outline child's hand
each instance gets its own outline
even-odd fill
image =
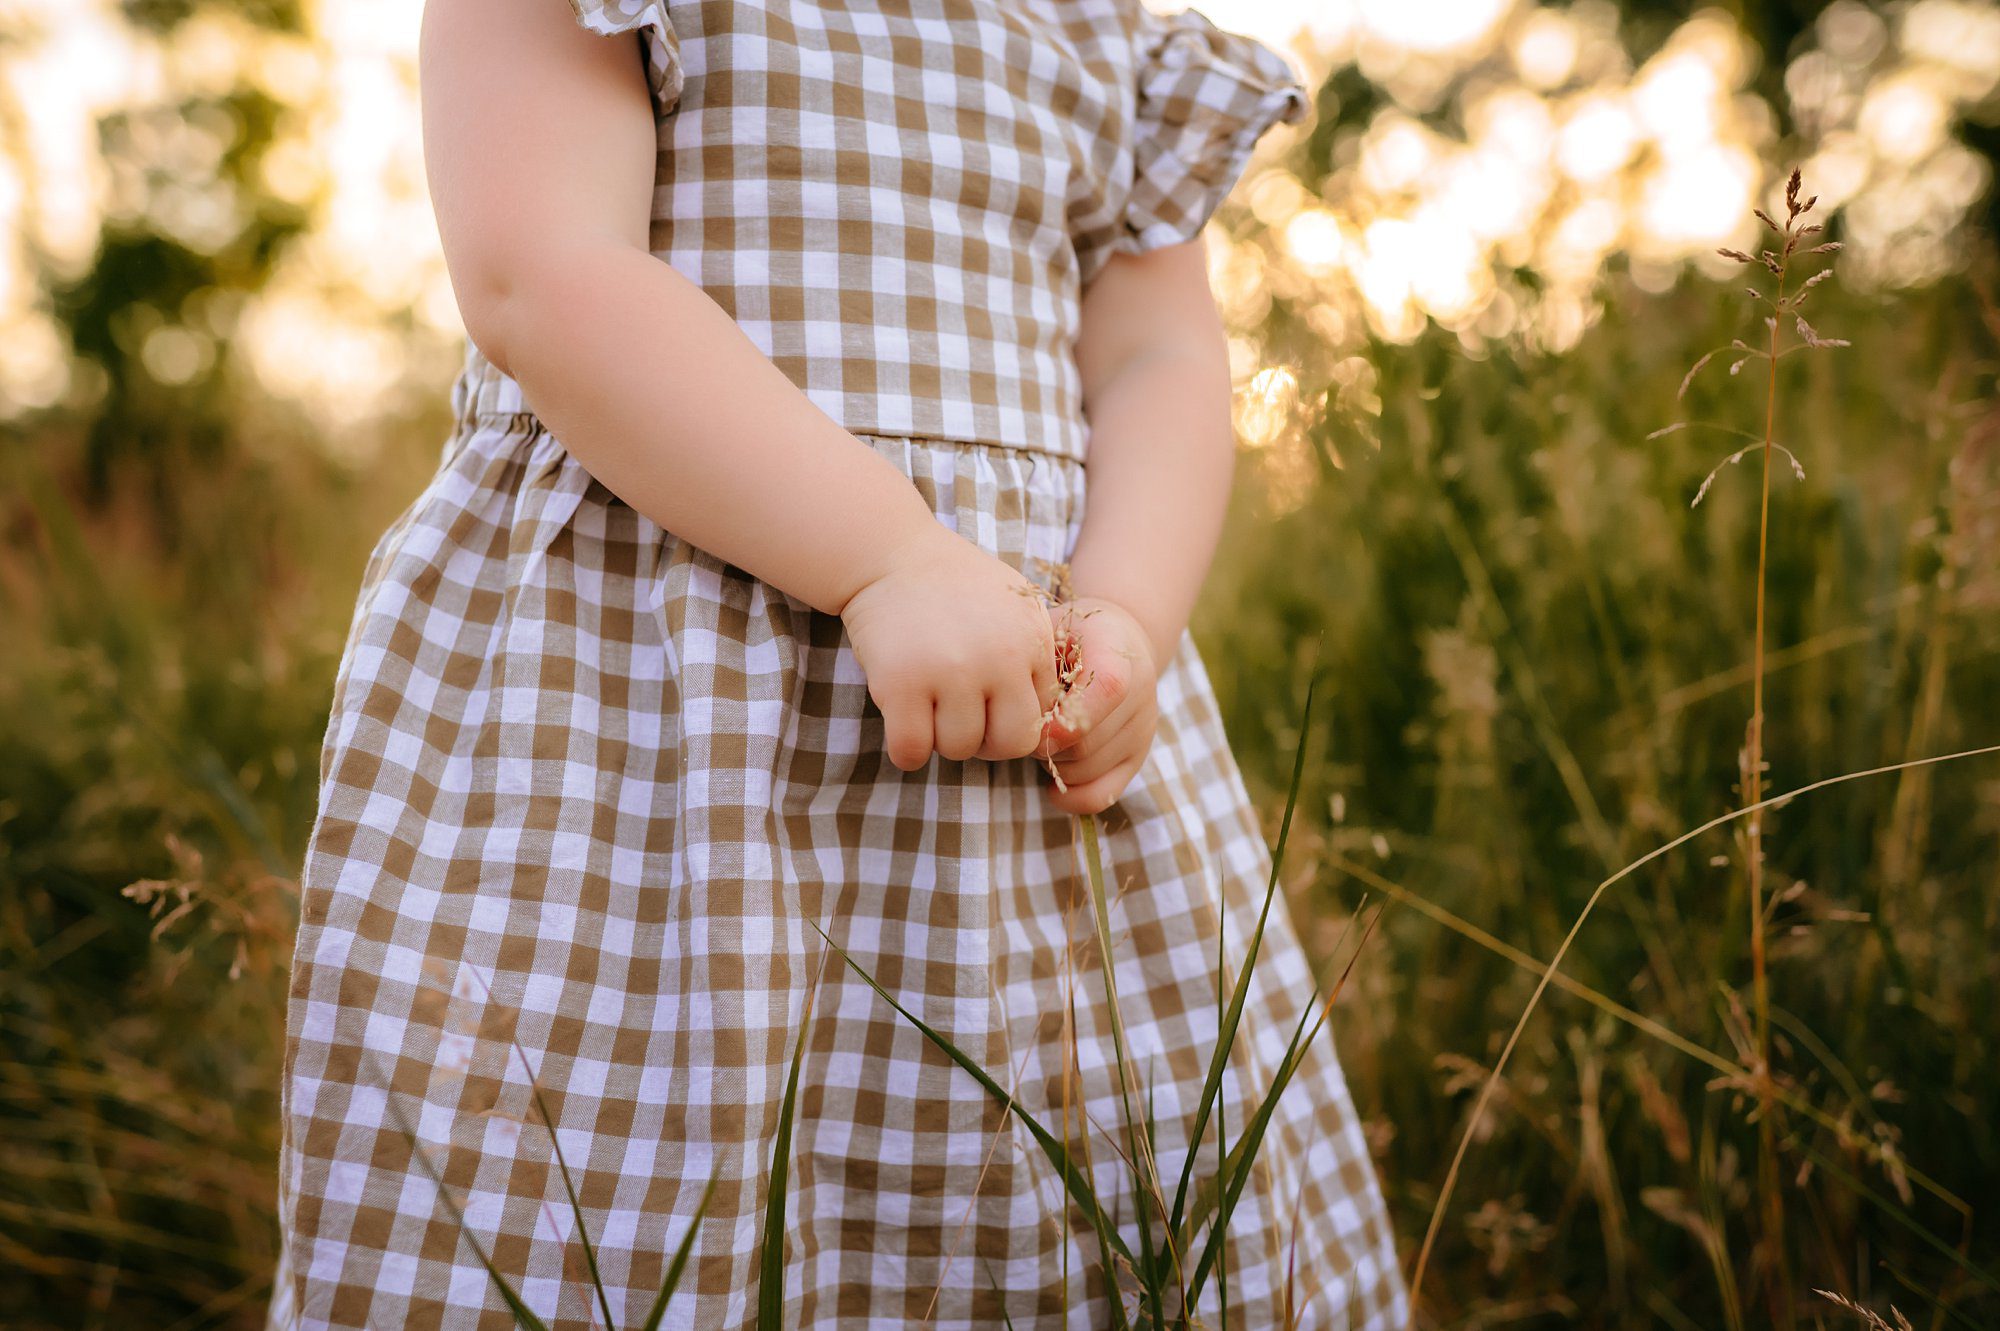
[[[1128,612],[1109,601],[1087,597],[1048,608],[1058,643],[1066,641],[1075,650],[1074,668],[1063,671],[1071,682],[1048,726],[1048,742],[1044,749],[1064,787],[1050,794],[1055,805],[1073,814],[1102,812],[1121,796],[1145,759],[1158,725],[1157,666],[1148,635]]]
[[[934,752],[948,759],[1007,760],[1030,756],[1042,742],[1044,716],[1057,695],[1053,631],[1037,587],[1005,563],[940,525],[933,527],[893,556],[888,570],[854,594],[840,611],[872,695],[885,720],[888,757],[906,772],[923,766]]]

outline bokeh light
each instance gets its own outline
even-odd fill
[[[1586,330],[1606,266],[1621,262],[1654,287],[1691,262],[1722,276],[1715,246],[1754,244],[1748,209],[1774,197],[1781,159],[1801,161],[1828,208],[1841,209],[1848,281],[1891,286],[1934,280],[1959,261],[1954,239],[1990,184],[1988,160],[1962,141],[1966,118],[1992,115],[2000,79],[2000,9],[1988,0],[1920,0],[1887,8],[1836,0],[1782,69],[1782,108],[1751,91],[1759,56],[1736,20],[1721,10],[1699,10],[1636,61],[1617,8],[1597,0],[1559,7],[1502,0],[1209,0],[1204,13],[1285,48],[1314,82],[1351,69],[1379,93],[1371,107],[1323,106],[1339,119],[1325,189],[1309,192],[1281,163],[1304,129],[1271,134],[1236,199],[1263,224],[1249,241],[1214,235],[1217,295],[1242,327],[1286,300],[1320,343],[1294,370],[1311,392],[1366,337],[1407,340],[1438,324],[1468,342],[1517,337],[1559,350]],[[0,406],[8,415],[56,404],[89,374],[71,364],[44,311],[41,275],[80,271],[102,221],[146,209],[148,224],[199,250],[227,245],[248,207],[214,169],[234,130],[223,117],[178,113],[181,98],[248,82],[290,108],[259,181],[269,197],[306,210],[311,224],[230,330],[242,362],[264,388],[336,426],[428,389],[459,328],[425,194],[417,121],[415,49],[419,6],[406,0],[308,0],[309,40],[272,35],[239,19],[209,13],[154,37],[121,20],[113,0],[77,0],[57,10],[34,0],[0,0],[0,141],[10,168],[0,179]],[[188,311],[165,311],[133,331],[144,370],[171,386],[224,352]],[[128,152],[100,152],[98,122],[117,111]],[[1797,126],[1797,139],[1780,139],[1781,110]]]

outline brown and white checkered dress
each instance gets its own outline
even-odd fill
[[[279,1188],[284,1239],[272,1328],[501,1328],[514,1324],[453,1213],[552,1328],[601,1326],[551,1139],[561,1141],[619,1331],[639,1326],[709,1180],[716,1188],[668,1327],[738,1331],[754,1321],[767,1187],[789,1059],[828,932],[903,1003],[948,1034],[1051,1124],[1062,1119],[1068,958],[1076,965],[1073,1045],[1081,1098],[1098,1126],[1120,1123],[1074,820],[1052,807],[1035,764],[938,761],[897,771],[841,624],[663,531],[596,483],[539,422],[516,386],[474,352],[454,394],[459,417],[434,479],[374,549],[336,684],[289,1001]],[[1262,131],[1305,114],[1304,94],[1279,56],[1192,13],[1161,17],[1132,0],[573,0],[580,22],[604,36],[640,32],[661,124],[653,250],[708,289],[816,402],[902,469],[942,522],[1035,578],[1070,554],[1085,509],[1085,437],[1073,351],[1080,289],[1111,255],[1192,238],[1234,182]],[[818,987],[789,1164],[784,1325],[817,1331],[984,1326],[1089,1331],[1109,1324],[1093,1239],[1066,1222],[1058,1181],[1024,1133],[847,969],[829,965]],[[1176,1176],[1216,1025],[1216,940],[1239,965],[1270,863],[1191,639],[1160,679],[1161,728],[1145,767],[1104,821],[1119,992],[1168,1171]],[[1400,1329],[1406,1308],[1381,1199],[1338,1064],[1322,1038],[1283,1102],[1233,1224],[1227,1263],[1232,1325],[1271,1328],[1298,1215],[1295,1281],[1306,1329]],[[1226,1123],[1240,1132],[1313,989],[1302,949],[1281,911],[1272,921],[1224,1098]],[[1110,1140],[1095,1139],[1096,1187],[1131,1224],[1134,1199]]]

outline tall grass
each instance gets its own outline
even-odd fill
[[[1808,220],[1818,196],[1801,199],[1802,175],[1795,168],[1786,187],[1786,218],[1782,226],[1760,208],[1756,216],[1776,237],[1777,250],[1763,249],[1757,257],[1725,248],[1724,257],[1766,269],[1775,281],[1774,291],[1749,286],[1750,297],[1769,309],[1759,317],[1769,334],[1762,356],[1766,370],[1764,428],[1757,447],[1760,463],[1758,542],[1752,660],[1752,700],[1740,777],[1747,805],[1745,822],[1755,1055],[1752,1071],[1758,1085],[1759,1183],[1766,1223],[1760,1243],[1773,1321],[1780,1326],[1793,1321],[1784,1240],[1784,1209],[1778,1172],[1777,1111],[1770,1065],[1770,998],[1768,986],[1763,833],[1767,595],[1773,453],[1783,451],[1802,480],[1804,470],[1796,455],[1776,441],[1780,357],[1792,350],[1812,351],[1849,345],[1845,340],[1822,338],[1799,311],[1815,286],[1834,275],[1832,267],[1822,267],[1791,290],[1787,285],[1799,257],[1832,254],[1842,248],[1838,242],[1823,242],[1803,249],[1824,227]],[[1792,347],[1783,346],[1788,318],[1795,321],[1798,337]],[[1693,503],[1706,494],[1707,481]],[[1703,368],[1698,361],[1689,378]]]
[[[549,1331],[546,1322],[534,1312],[516,1288],[517,1280],[497,1266],[477,1231],[468,1222],[462,1206],[444,1179],[443,1170],[431,1159],[413,1123],[371,1050],[364,1059],[382,1090],[389,1119],[410,1144],[414,1160],[433,1185],[437,1207],[452,1219],[462,1244],[469,1248],[522,1331]],[[565,1192],[565,1198],[584,1257],[581,1282],[592,1299],[591,1323],[594,1327],[601,1312],[603,1331],[621,1331],[603,1280],[589,1232],[589,1218],[582,1208],[553,1117],[549,1113],[543,1084],[518,1039],[512,1039],[512,1051],[520,1061],[531,1088],[532,1100],[543,1129],[547,1132]],[[682,1279],[700,1233],[702,1221],[716,1189],[716,1180],[709,1180],[663,1272],[662,1283],[636,1331],[657,1331]],[[788,1088],[786,1121],[780,1135],[780,1148],[788,1141],[793,1086]]]
[[[1332,762],[1303,800],[1301,909],[1339,920],[1361,888],[1403,904],[1339,1022],[1342,1054],[1374,1125],[1379,1159],[1411,1253],[1437,1218],[1422,1317],[1442,1326],[1500,1315],[1588,1326],[1761,1326],[1825,1316],[1814,1286],[1953,1326],[2000,1316],[2000,1232],[1979,1201],[1998,1193],[1993,1026],[1978,1015],[1998,997],[1994,760],[1926,761],[2000,740],[1990,701],[2000,686],[2000,412],[1993,407],[1999,318],[1974,280],[1893,302],[1816,286],[1812,301],[1856,343],[1838,358],[1778,354],[1765,438],[1810,443],[1810,477],[1785,491],[1781,521],[1767,523],[1761,497],[1720,486],[1692,512],[1714,454],[1696,431],[1657,435],[1694,353],[1730,340],[1741,303],[1693,281],[1657,298],[1612,284],[1601,321],[1565,356],[1467,351],[1435,336],[1343,366],[1313,427],[1249,461],[1235,544],[1210,590],[1207,654],[1235,736],[1283,731],[1274,700],[1300,679],[1299,636],[1326,627]],[[1687,385],[1691,418],[1739,420],[1743,379],[1715,374]],[[1761,896],[1720,834],[1757,819]],[[1283,786],[1265,748],[1238,746],[1266,791]],[[1759,582],[1768,587],[1763,668],[1754,642]],[[1705,830],[1674,855],[1650,854],[1694,827]],[[1578,935],[1575,924],[1597,900],[1609,914]],[[1863,768],[1875,774],[1776,798]]]
[[[0,444],[0,1303],[9,1326],[194,1328],[259,1324],[275,1255],[276,1081],[295,900],[290,881],[309,825],[331,676],[370,522],[386,521],[403,468],[376,487],[300,456],[278,469],[241,458],[210,461],[169,496],[118,483],[100,504],[78,498],[83,440],[57,423]]]

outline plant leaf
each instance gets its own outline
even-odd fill
[[[879,996],[932,1044],[976,1080],[1001,1107],[1015,1116],[1029,1131],[1057,1171],[1067,1191],[1096,1229],[1103,1245],[1130,1261],[1132,1256],[1128,1246],[1112,1228],[1089,1179],[1070,1158],[1066,1146],[1058,1140],[976,1062],[951,1041],[905,1008],[870,974],[814,922],[808,921],[839,957]],[[1105,1265],[1107,1276],[1111,1268],[1107,1250]]]
[[[1107,893],[1104,886],[1102,857],[1095,815],[1087,814],[1080,817],[1086,872],[1111,1033],[1121,1107],[1126,1132],[1140,1245],[1136,1269],[1156,1326],[1164,1326],[1164,1314],[1160,1304],[1160,1279],[1153,1247],[1152,1184],[1148,1177],[1150,1153],[1142,1142],[1132,1100],[1128,1054],[1112,955]]]
[[[584,1252],[586,1268],[593,1291],[597,1296],[607,1329],[614,1328],[615,1322],[597,1261],[595,1249],[589,1237],[586,1219],[562,1148],[554,1119],[548,1108],[538,1070],[531,1062],[517,1035],[510,1033],[509,1042],[528,1079],[533,1102],[548,1134],[569,1205]],[[470,972],[489,1002],[493,999],[491,987],[475,966]]]
[[[801,1016],[800,1028],[788,1076],[774,1145],[761,1255],[758,1310],[755,1325],[758,1331],[777,1331],[781,1327],[784,1302],[784,1234],[791,1145],[800,1073],[811,1030],[813,1008],[823,971],[823,962],[806,994]]]
[[[1005,1305],[1005,1296],[997,1280],[994,1276],[990,1264],[982,1260],[982,1267],[985,1271],[990,1286],[1001,1301],[1000,1313],[1002,1321],[1007,1331],[1014,1331],[1010,1316],[1007,1312]]]
[[[1246,950],[1244,962],[1217,1034],[1217,1041],[1189,1137],[1189,1148],[1167,1224],[1170,1234],[1185,1236],[1182,1221],[1198,1148],[1221,1089],[1228,1060],[1247,1000],[1249,987],[1277,887],[1302,780],[1311,733],[1310,724],[1317,681],[1318,650],[1316,646],[1300,724],[1300,735],[1278,838],[1272,853],[1272,867],[1258,920]]]
[[[675,1252],[665,1273],[661,1289],[640,1331],[657,1331],[671,1298],[676,1291],[689,1259],[703,1219],[717,1186],[717,1178],[711,1177],[689,1223],[688,1228]]]
[[[555,1123],[549,1112],[538,1075],[528,1064],[527,1056],[517,1037],[511,1041],[528,1074],[534,1102],[548,1132],[566,1195],[583,1249],[588,1275],[604,1316],[606,1328],[615,1328],[616,1323],[600,1273],[595,1251],[588,1234],[586,1220],[559,1139]]]
[[[1219,1208],[1200,1262],[1190,1283],[1190,1306],[1197,1300],[1210,1268],[1219,1261],[1231,1217],[1251,1174],[1258,1152],[1280,1099],[1324,1026],[1369,940],[1387,909],[1386,905],[1375,912],[1333,986],[1322,1002],[1317,987],[1304,1009],[1273,1082],[1232,1156],[1238,1160],[1219,1196]]]
[[[437,1168],[422,1148],[422,1144],[396,1100],[392,1089],[376,1067],[376,1077],[382,1084],[385,1103],[399,1130],[409,1141],[412,1154],[432,1181],[439,1197],[450,1213],[463,1241],[469,1246],[521,1326],[528,1331],[548,1331],[546,1324],[529,1308],[496,1267],[483,1246],[468,1226],[462,1209],[449,1190]],[[376,1062],[373,1051],[364,1047],[363,1053],[372,1067]]]
[[[1219,1258],[1228,1233],[1228,1221],[1248,1179],[1257,1154],[1277,1104],[1304,1055],[1303,1041],[1311,1041],[1306,1031],[1313,1014],[1313,1004],[1307,1004],[1266,1095],[1246,1125],[1244,1133],[1226,1163],[1226,1177],[1219,1174],[1214,1182],[1215,1222],[1210,1226],[1207,1240],[1190,1282],[1190,1301],[1198,1301],[1209,1273]],[[1190,1231],[1198,1227],[1191,1216]],[[1311,1026],[1316,1035],[1318,1024]]]

